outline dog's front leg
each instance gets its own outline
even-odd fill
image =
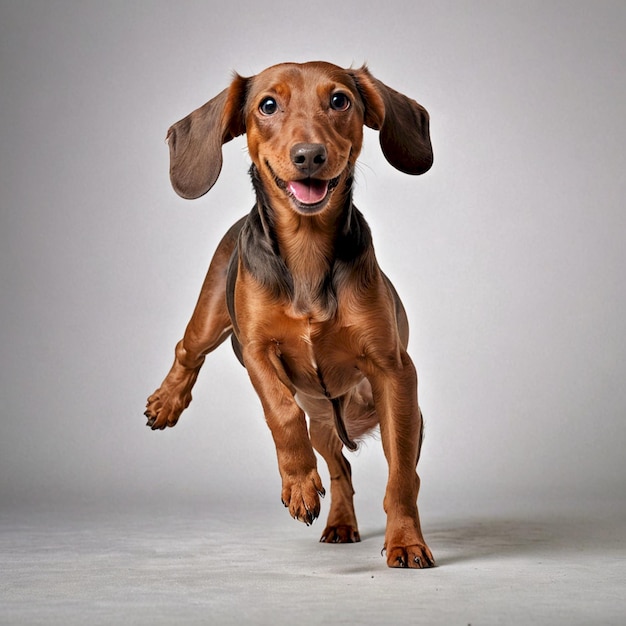
[[[408,354],[403,350],[399,356],[399,362],[392,367],[378,368],[370,377],[377,411],[379,415],[382,442],[389,469],[388,481],[384,501],[387,520],[384,549],[389,567],[424,568],[434,566],[434,559],[422,535],[417,505],[419,482],[416,467],[419,458],[422,436],[422,417],[417,401],[417,378],[414,366]]]
[[[243,218],[232,226],[220,242],[211,262],[197,303],[182,340],[177,343],[175,350],[175,360],[169,372],[159,388],[149,397],[144,415],[148,418],[147,425],[154,430],[162,430],[176,424],[182,412],[192,400],[192,390],[206,355],[222,343],[232,333],[232,325],[226,303],[227,275],[229,262],[237,243],[237,238],[245,219]]]
[[[243,346],[243,359],[253,385],[261,401],[267,423],[270,429],[275,443],[279,469],[282,481],[282,501],[294,518],[309,525],[320,515],[320,496],[324,496],[325,492],[317,468],[316,458],[310,441],[304,412],[297,404],[294,397],[295,390],[289,380],[273,343],[266,344],[255,342]]]

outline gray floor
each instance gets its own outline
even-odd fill
[[[424,529],[439,566],[427,571],[388,570],[381,556],[385,518],[374,508],[361,513],[362,543],[333,547],[316,542],[322,524],[307,528],[290,520],[281,507],[269,502],[256,505],[244,514],[231,505],[205,504],[205,510],[175,506],[76,505],[51,508],[5,507],[0,514],[0,624],[373,624],[412,623],[479,626],[486,624],[626,624],[626,517],[622,508],[611,505],[555,510],[548,506],[510,509],[511,513],[488,513],[468,515],[440,508],[429,515]]]

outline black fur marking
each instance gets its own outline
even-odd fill
[[[241,346],[237,338],[239,331],[236,319],[234,299],[235,285],[237,280],[239,256],[238,246],[236,246],[230,259],[227,271],[226,302],[229,313],[233,326],[233,332],[231,335],[231,343],[235,354],[240,363],[245,366]]]
[[[241,232],[239,244],[239,253],[246,270],[275,297],[293,301],[295,294],[293,278],[280,254],[274,224],[274,212],[268,200],[257,167],[253,164],[250,169],[251,180],[257,197],[257,204],[252,210]],[[344,220],[338,231],[334,245],[335,253],[333,264],[318,296],[324,308],[334,311],[337,305],[337,289],[343,284],[351,283],[355,288],[363,288],[370,284],[374,277],[376,270],[375,259],[372,253],[372,241],[371,232],[363,216],[352,203],[352,189],[353,177],[349,176],[346,181],[344,193],[345,203],[343,212]]]
[[[271,292],[273,296],[285,298],[289,300],[293,299],[294,289],[293,280],[290,272],[280,254],[275,232],[273,217],[273,212],[266,198],[257,168],[253,165],[250,169],[253,184],[257,197],[257,205],[252,209],[240,234],[239,247],[241,259],[246,269],[260,284]]]
[[[346,211],[344,226],[337,238],[335,245],[335,259],[332,270],[332,283],[335,289],[343,283],[350,282],[355,289],[363,289],[370,285],[376,274],[376,265],[370,228],[362,214],[350,201]]]

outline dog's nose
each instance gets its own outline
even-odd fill
[[[308,177],[312,177],[323,165],[327,158],[327,151],[324,144],[308,143],[297,143],[291,149],[290,154],[292,162],[300,171]]]

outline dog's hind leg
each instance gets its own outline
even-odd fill
[[[351,468],[349,463],[342,453],[343,445],[337,433],[334,422],[332,405],[327,399],[309,397],[298,395],[298,402],[310,417],[310,436],[312,445],[325,461],[328,467],[331,482],[330,487],[331,500],[327,523],[319,541],[329,543],[352,543],[360,541],[353,500],[354,492],[351,476]]]
[[[154,430],[175,426],[182,412],[189,404],[192,398],[191,392],[206,355],[219,346],[232,332],[232,323],[227,309],[226,296],[227,275],[229,262],[237,243],[238,236],[245,220],[244,217],[230,228],[219,244],[211,262],[197,303],[182,340],[176,345],[174,364],[159,388],[148,399],[145,415],[148,419],[147,425]]]

